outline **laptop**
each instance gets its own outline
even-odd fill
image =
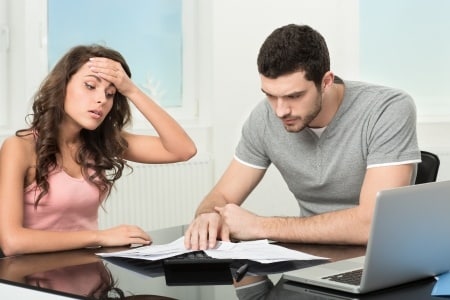
[[[284,281],[279,284],[272,290],[269,299],[275,299],[292,300],[296,299],[309,300],[381,300],[396,300],[403,299],[414,300],[435,299],[432,295],[432,290],[436,281],[432,278],[427,278],[425,279],[392,287],[369,293],[359,294],[349,293],[311,285],[292,281]]]
[[[342,260],[296,270],[283,273],[283,278],[287,280],[314,285],[355,294],[361,294],[441,274],[450,270],[450,181],[440,181],[403,187],[381,191],[377,195],[375,208],[370,235],[365,256]],[[356,283],[347,283],[343,282],[350,274],[362,276]]]

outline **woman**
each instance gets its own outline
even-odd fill
[[[120,179],[127,160],[142,163],[168,163],[188,160],[197,152],[193,142],[180,125],[131,81],[131,73],[125,60],[117,51],[97,45],[74,47],[59,61],[44,81],[35,95],[29,128],[18,130],[15,135],[5,139],[0,152],[0,247],[6,256],[30,253],[56,251],[86,247],[117,246],[132,244],[149,244],[152,239],[138,226],[123,225],[104,230],[98,230],[98,208],[107,197],[115,181]],[[154,136],[134,134],[123,130],[131,119],[129,101],[139,110],[158,134]]]

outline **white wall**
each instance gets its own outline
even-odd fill
[[[262,42],[275,28],[290,23],[305,23],[311,25],[324,35],[329,47],[333,72],[347,79],[359,79],[359,31],[358,0],[341,1],[337,0],[282,0],[278,1],[264,0],[241,1],[237,0],[213,1],[212,10],[212,81],[212,141],[213,154],[216,159],[216,180],[225,169],[232,155],[240,134],[240,128],[245,118],[251,109],[262,96],[256,64],[257,53]],[[272,215],[294,214],[298,211],[297,205],[275,168],[270,168],[267,175],[245,203],[246,207],[263,214]],[[450,132],[450,121],[435,123],[431,121],[419,119],[418,128],[419,144],[422,149],[437,152],[441,157],[441,168],[438,180],[450,180],[450,144],[444,133]]]
[[[212,114],[212,147],[216,163],[215,172],[217,179],[228,165],[240,135],[240,128],[245,118],[252,108],[262,97],[256,63],[257,54],[263,41],[275,28],[290,23],[303,23],[308,24],[320,31],[326,38],[330,51],[334,71],[345,78],[358,78],[358,1],[322,0],[317,1],[301,0],[284,0],[280,1],[262,0],[243,1],[235,0],[226,1],[213,1],[212,14],[212,43],[213,47],[212,72],[213,99]],[[292,214],[298,211],[297,205],[275,168],[270,168],[262,182],[245,203],[246,207],[263,214]]]
[[[319,30],[325,37],[329,46],[333,71],[346,79],[359,79],[358,0],[280,0],[276,1],[270,0],[198,0],[198,21],[200,41],[197,55],[200,62],[199,68],[192,72],[199,72],[199,121],[194,124],[190,123],[186,125],[187,130],[192,134],[199,147],[200,152],[211,152],[215,163],[215,181],[219,178],[231,159],[240,134],[241,125],[251,108],[262,98],[256,64],[256,59],[259,48],[264,39],[277,27],[290,23],[306,23]],[[15,61],[23,60],[23,65],[12,72],[13,81],[10,87],[10,101],[28,102],[26,98],[35,81],[25,70],[27,61],[39,58],[42,53],[26,56],[24,48],[33,43],[43,43],[35,36],[39,29],[27,26],[25,17],[40,7],[34,7],[40,0],[14,0],[14,8],[10,8],[10,17],[19,21],[20,26],[11,31],[11,54]],[[276,170],[269,169],[268,174],[262,183],[250,197],[245,206],[263,214],[293,214],[299,209]],[[441,136],[450,130],[450,121],[440,123],[420,122],[418,127],[420,147],[443,155],[440,179],[450,179],[450,160],[445,156],[450,156],[450,146],[448,141]],[[23,111],[13,111],[10,115],[18,121],[11,120],[10,129],[0,132],[0,143],[5,134],[11,134],[23,121]],[[23,32],[28,34],[24,39]]]

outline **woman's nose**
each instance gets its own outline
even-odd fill
[[[101,103],[106,102],[107,98],[106,100],[106,94],[102,92],[99,92],[96,98],[96,102],[99,103]]]

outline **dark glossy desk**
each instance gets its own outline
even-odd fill
[[[123,249],[86,249],[56,253],[25,255],[0,259],[0,283],[57,294],[77,299],[135,299],[148,300],[152,299],[223,300],[238,299],[234,285],[225,285],[167,286],[165,280],[164,273],[153,264],[148,273],[127,269],[122,265],[102,259],[95,254],[96,252],[115,251]],[[310,294],[305,292],[309,286],[287,284],[280,279],[281,273],[270,273],[269,278],[276,286],[265,294],[263,299],[346,299],[341,295],[332,295],[325,293]],[[377,293],[365,295],[359,298],[354,296],[348,299],[438,299],[430,296],[434,281],[431,279]],[[283,246],[320,256],[328,257],[335,260],[364,255],[365,247],[349,246],[289,244]],[[183,235],[184,227],[180,226],[150,232],[155,244],[162,244],[170,242]]]

